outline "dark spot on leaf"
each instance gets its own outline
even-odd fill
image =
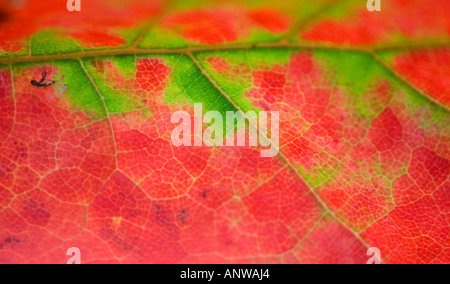
[[[19,144],[19,143],[15,141],[18,144],[14,144],[15,146],[13,160],[15,160],[26,159],[28,155],[28,151],[27,147],[23,144]]]
[[[36,200],[30,199],[27,203],[23,210],[23,215],[27,220],[29,222],[34,225],[42,226],[46,226],[49,220],[50,220],[51,214],[44,208],[44,204],[39,204]]]
[[[6,238],[5,239],[3,243],[0,243],[0,249],[2,249],[6,246],[4,245],[10,244],[14,242],[16,243],[20,243],[21,242],[20,240],[15,238],[8,237]]]
[[[153,208],[154,213],[159,214],[162,209],[162,208],[159,204],[155,204],[154,203]]]
[[[167,225],[168,224],[169,214],[168,210],[164,209],[161,205],[157,204],[154,204],[153,206],[154,220],[155,223],[161,226]]]
[[[11,14],[7,11],[1,8],[0,9],[0,23],[6,22],[11,18]]]
[[[200,195],[203,199],[207,199],[210,192],[210,189],[209,188],[205,188],[201,190]]]
[[[182,208],[179,213],[178,215],[178,219],[181,224],[183,224],[187,222],[188,218],[188,213],[185,208]]]

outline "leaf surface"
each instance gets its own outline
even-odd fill
[[[426,1],[383,0],[383,13],[369,13],[360,1],[226,1],[84,1],[82,13],[68,13],[58,0],[41,3],[26,1],[20,6],[4,3],[0,14],[0,263],[66,263],[68,247],[80,247],[83,263],[366,263],[368,247],[379,247],[384,263],[449,263],[450,165],[450,94],[447,89],[450,63],[448,47],[450,28],[445,0],[429,6]],[[202,103],[204,112],[217,111],[224,115],[229,111],[280,111],[280,153],[275,158],[261,158],[261,147],[176,147],[171,143],[172,114],[183,109],[193,116],[195,103]],[[56,83],[48,87],[33,87],[31,80],[40,80],[44,68],[47,79]],[[418,21],[407,20],[416,14]]]

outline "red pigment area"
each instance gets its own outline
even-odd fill
[[[248,15],[253,22],[258,25],[268,30],[273,33],[282,33],[286,31],[289,27],[291,21],[285,17],[271,10],[259,10],[250,12]]]
[[[275,11],[269,10],[260,10],[247,12],[236,10],[227,10],[215,9],[213,10],[196,10],[185,12],[181,12],[170,16],[163,20],[161,26],[172,30],[176,33],[180,33],[185,38],[190,41],[203,44],[216,44],[235,41],[246,38],[256,28],[261,28],[273,33],[277,34],[285,32],[292,21],[285,16]]]
[[[297,253],[303,264],[327,264],[331,263],[354,264],[359,264],[366,263],[368,259],[366,255],[367,249],[360,241],[356,240],[354,236],[345,228],[335,223],[323,219],[318,226],[311,231],[311,238],[305,241],[301,248]]]
[[[101,179],[94,177],[79,169],[63,169],[52,172],[44,178],[40,186],[45,191],[63,201],[82,203],[88,203],[92,201],[102,183]]]
[[[449,249],[450,243],[448,236],[450,232],[448,224],[450,209],[450,196],[448,193],[450,189],[450,184],[448,183],[439,188],[431,195],[425,195],[420,199],[405,205],[399,205],[388,215],[371,226],[363,233],[363,237],[371,243],[371,245],[378,247],[384,254],[384,259],[391,263],[448,263],[450,259]]]
[[[246,94],[256,106],[266,110],[281,110],[281,144],[287,146],[287,151],[298,152],[292,158],[296,161],[308,161],[312,163],[321,162],[311,158],[313,153],[307,149],[319,151],[321,146],[335,155],[342,155],[344,149],[338,147],[340,141],[347,137],[352,137],[351,129],[344,129],[341,124],[346,118],[343,113],[339,118],[327,116],[327,109],[340,106],[346,101],[337,96],[331,98],[335,91],[323,87],[322,78],[323,74],[319,67],[315,66],[313,62],[312,53],[300,53],[292,56],[288,66],[278,65],[266,70],[251,70],[255,87]],[[300,136],[305,135],[305,124],[311,124],[310,131],[306,133],[308,139],[295,140]],[[326,152],[322,159],[328,160]],[[303,146],[297,148],[295,144]],[[308,167],[315,167],[309,163]]]
[[[374,17],[379,17],[376,15],[374,16],[363,10],[358,17],[357,15],[358,22],[352,22],[348,23],[344,22],[339,22],[331,20],[324,20],[321,22],[315,24],[302,34],[301,38],[305,40],[327,42],[341,44],[351,44],[355,45],[372,44],[380,40],[383,30],[381,27],[386,23],[379,20],[375,21]],[[376,26],[375,22],[380,22],[381,26]]]
[[[270,222],[276,220],[282,225],[291,227],[296,233],[298,237],[304,235],[313,224],[304,222],[312,221],[308,218],[303,217],[308,214],[317,215],[320,213],[313,199],[308,195],[306,199],[304,188],[301,184],[296,184],[296,178],[289,173],[283,171],[268,182],[262,185],[248,195],[243,198],[243,201],[246,205],[249,211],[254,214],[255,218],[261,222]],[[296,211],[296,215],[291,213]],[[287,241],[284,245],[288,245]]]
[[[25,217],[26,221],[32,225],[42,226],[46,226],[48,223],[51,216],[51,215],[45,207],[45,204],[37,201],[33,199],[28,199],[25,204],[23,204],[22,214],[21,215]]]
[[[230,69],[231,68],[227,61],[223,59],[220,57],[211,57],[207,59],[207,62],[211,64],[211,68],[217,73],[222,74],[227,73]]]
[[[0,206],[5,207],[7,207],[10,203],[12,200],[14,196],[8,189],[2,186],[0,186]]]
[[[1,230],[0,239],[14,237],[21,240],[5,247],[0,253],[1,262],[27,262],[32,259],[37,262],[54,262],[65,263],[65,257],[63,253],[56,258],[47,258],[47,253],[62,244],[64,240],[72,238],[80,233],[85,224],[86,206],[98,191],[101,185],[111,174],[115,167],[114,149],[109,124],[103,120],[94,123],[83,113],[75,110],[52,88],[36,88],[30,84],[30,78],[39,78],[42,68],[46,68],[48,77],[54,77],[59,71],[48,66],[37,66],[33,68],[16,69],[14,74],[16,105],[15,123],[10,133],[0,146],[0,195],[6,197],[5,201],[0,202],[6,206],[0,213]],[[5,193],[5,187],[10,194]]]
[[[26,38],[43,29],[52,28],[61,29],[64,34],[68,34],[78,40],[86,47],[119,46],[126,42],[116,31],[119,29],[125,29],[135,27],[150,17],[154,16],[159,12],[162,1],[152,1],[134,0],[126,3],[114,1],[106,3],[105,1],[93,0],[88,3],[82,3],[82,12],[78,13],[72,13],[67,11],[65,4],[58,0],[49,0],[44,2],[28,1],[24,1],[24,5],[16,6],[5,4],[3,15],[5,20],[0,21],[0,49],[6,52],[20,52],[26,47]]]
[[[19,194],[30,190],[37,186],[39,184],[40,180],[39,174],[28,166],[20,166],[15,169],[14,174],[14,179],[13,184],[11,189],[15,194]]]
[[[423,147],[422,147],[415,150],[412,157],[411,164],[409,171],[410,176],[414,179],[417,185],[426,193],[432,193],[436,188],[440,186],[446,181],[450,175],[450,160],[444,158],[436,154],[435,152]]]
[[[239,65],[231,68],[228,80],[249,72],[252,74],[254,86],[246,95],[254,105],[265,110],[280,110],[281,121],[280,125],[281,143],[285,155],[299,168],[304,168],[309,175],[318,175],[325,171],[331,174],[342,168],[342,174],[338,174],[341,180],[348,180],[351,175],[354,179],[345,184],[328,185],[321,193],[322,197],[351,222],[356,227],[363,227],[393,205],[388,199],[387,182],[376,178],[366,180],[364,176],[376,174],[371,171],[373,161],[367,161],[362,168],[355,162],[374,155],[378,152],[369,141],[362,141],[367,133],[366,129],[372,124],[370,120],[362,120],[356,113],[348,112],[347,99],[344,91],[334,87],[328,88],[327,85],[332,85],[332,80],[313,59],[311,53],[300,53],[292,56],[290,62],[285,65],[280,64],[269,68],[261,68],[256,70],[246,69]],[[381,147],[387,144],[386,151],[392,146],[391,141],[395,142],[402,137],[400,123],[395,124],[396,117],[387,110],[374,125],[374,137],[377,132],[382,135],[377,143]],[[392,92],[390,85],[384,81],[375,83],[366,96],[372,103],[367,106],[373,112],[383,110]],[[364,151],[353,151],[354,146],[362,142]],[[349,152],[351,158],[345,159]],[[363,183],[365,190],[360,189]]]
[[[253,75],[258,85],[266,92],[264,97],[265,101],[269,103],[273,103],[281,100],[284,93],[283,89],[286,79],[284,74],[282,74],[270,71],[262,71],[264,72],[254,71]]]
[[[450,49],[439,49],[441,50],[425,51],[420,51],[402,55],[399,55],[395,58],[394,65],[397,70],[415,85],[424,91],[433,98],[445,105],[450,106],[450,90],[448,87],[450,83],[450,65],[448,64],[450,61]]]
[[[390,108],[388,108],[380,114],[373,122],[369,133],[369,137],[372,142],[377,149],[377,150],[381,152],[390,150],[395,146],[398,141],[402,139],[402,127],[397,118]]]
[[[376,81],[363,92],[365,111],[364,117],[356,110],[352,112],[354,102],[348,90],[335,87],[333,75],[325,72],[308,52],[292,55],[289,63],[266,67],[251,68],[243,64],[229,64],[229,70],[221,75],[224,80],[253,80],[254,87],[245,94],[254,106],[267,110],[280,111],[280,142],[284,153],[293,164],[309,177],[316,177],[325,171],[332,176],[315,189],[330,208],[354,230],[365,230],[368,226],[371,233],[363,233],[372,247],[379,244],[388,262],[423,262],[430,259],[434,262],[448,262],[445,250],[448,232],[448,218],[442,213],[449,211],[448,193],[449,158],[446,146],[448,138],[435,127],[424,129],[418,116],[404,101],[405,97],[387,81]],[[306,262],[321,262],[313,253],[310,258],[308,254],[318,247],[327,247],[326,251],[334,251],[326,246],[335,240],[328,239],[322,243],[310,243],[311,248],[305,250]],[[397,212],[397,208],[403,208],[394,232],[390,222],[379,221],[392,212]],[[414,219],[419,212],[423,215],[430,211],[427,223],[435,224],[429,231],[420,218]],[[409,230],[422,233],[417,241],[408,239]],[[423,117],[432,117],[432,109],[423,109]],[[214,68],[219,59],[208,59],[210,66]],[[401,219],[406,217],[415,220],[401,223]],[[274,214],[271,208],[266,206],[267,211]],[[396,254],[392,258],[388,256],[389,252]],[[441,149],[439,153],[429,149]],[[441,211],[433,210],[436,205]],[[383,230],[389,233],[383,237]],[[267,198],[272,200],[276,195]]]
[[[309,249],[300,240],[310,243],[324,244],[328,242],[329,234],[318,233],[311,237],[308,233],[323,213],[308,189],[295,174],[283,167],[278,160],[261,158],[259,149],[244,147],[225,147],[216,149],[204,147],[172,147],[170,136],[173,126],[169,120],[174,111],[183,110],[193,113],[192,106],[163,105],[164,89],[157,86],[171,76],[159,71],[147,89],[129,86],[139,86],[140,70],[171,70],[172,67],[156,59],[138,59],[136,65],[147,66],[136,71],[135,78],[123,78],[111,61],[94,61],[95,71],[113,75],[114,82],[125,82],[114,86],[117,91],[128,90],[135,97],[147,97],[147,104],[152,116],[142,115],[141,110],[110,116],[115,135],[112,141],[108,121],[91,122],[84,115],[69,108],[54,92],[52,88],[34,89],[26,79],[37,74],[40,68],[25,70],[17,75],[17,96],[20,103],[18,122],[29,127],[17,125],[9,139],[17,139],[17,145],[13,140],[0,150],[2,169],[22,174],[12,174],[10,183],[15,183],[15,177],[28,176],[31,181],[18,183],[15,192],[21,192],[11,205],[0,212],[0,239],[10,238],[20,240],[4,247],[0,252],[1,262],[50,262],[65,263],[67,259],[66,250],[70,247],[83,248],[82,263],[146,263],[227,262],[236,263],[303,262],[301,251]],[[362,245],[347,232],[343,243],[353,244],[345,253],[346,257],[338,260],[329,254],[328,247],[323,245],[312,253],[324,262],[363,262],[359,250]],[[44,155],[30,159],[29,144],[45,141],[49,150],[40,148]],[[4,190],[1,185],[0,195],[10,202],[13,196],[9,189]],[[335,227],[335,223],[327,222],[328,226]],[[335,254],[343,252],[338,247]],[[118,167],[113,166],[116,157]],[[44,131],[45,127],[54,131]]]
[[[292,248],[298,240],[289,231],[294,224],[300,236],[304,236],[307,231],[307,226],[312,224],[318,212],[311,197],[305,198],[305,189],[295,184],[291,177],[284,172],[278,175],[277,181],[289,187],[285,190],[295,193],[293,198],[305,206],[301,214],[279,215],[264,220],[256,221],[257,211],[246,215],[244,204],[234,197],[217,209],[205,208],[202,204],[215,197],[207,194],[200,196],[201,204],[192,200],[193,196],[181,196],[175,199],[150,199],[146,193],[157,188],[143,189],[123,174],[117,172],[107,181],[90,207],[89,215],[92,219],[89,223],[88,230],[98,236],[109,248],[115,256],[125,262],[187,263],[197,254],[197,260],[208,264],[219,260],[214,254],[219,253],[230,262],[242,262],[247,257],[254,255],[253,261],[263,262],[263,254],[280,253]],[[272,206],[282,209],[287,200],[280,199]],[[227,165],[235,159],[225,159],[221,161]],[[265,197],[262,191],[260,196]],[[237,167],[236,174],[240,171]],[[249,204],[254,202],[248,200]]]
[[[314,24],[305,32],[300,37],[306,40],[327,42],[341,44],[348,44],[363,45],[379,43],[395,40],[400,35],[407,38],[414,39],[418,39],[440,37],[450,35],[450,2],[443,0],[435,1],[432,6],[428,0],[414,0],[410,1],[400,0],[391,0],[382,2],[382,12],[369,12],[364,5],[357,4],[361,7],[355,8],[356,12],[341,20],[325,19]]]
[[[109,247],[112,256],[125,262],[170,263],[177,262],[187,254],[180,245],[180,230],[176,216],[173,212],[180,212],[183,207],[177,204],[168,204],[151,199],[131,180],[120,172],[116,172],[104,185],[90,207],[89,212],[90,219],[88,230],[102,240]]]
[[[153,100],[156,105],[155,100],[162,103],[164,101],[162,93],[165,88],[170,81],[171,68],[166,65],[162,59],[154,58],[138,58],[136,61],[136,72],[133,77],[131,77],[120,69],[110,60],[94,60],[89,63],[93,68],[94,75],[105,79],[104,80],[105,84],[117,90],[120,95],[128,98],[129,108],[138,107],[145,107],[148,103],[148,101]],[[126,85],[126,90],[122,87]]]
[[[0,73],[0,140],[2,144],[9,135],[11,131],[14,120],[15,112],[15,104],[13,95],[12,91],[11,76],[10,72],[1,70]]]
[[[215,44],[234,41],[238,39],[238,31],[235,25],[236,16],[224,11],[207,11],[199,10],[197,11],[185,12],[171,16],[164,21],[162,25],[174,29],[178,29],[182,30],[182,36],[189,40],[200,43],[207,44]]]
[[[114,88],[118,88],[126,84],[132,84],[131,80],[124,78],[120,69],[114,66],[114,64],[109,60],[94,60],[90,62],[90,63],[94,69],[95,75],[96,76],[104,78],[106,84]],[[124,96],[128,96],[130,92],[126,92],[128,93],[123,93]]]
[[[147,91],[154,92],[159,92],[165,89],[166,84],[165,80],[170,73],[172,69],[163,64],[162,60],[158,59],[138,59],[136,63],[137,72],[136,75],[136,79],[142,89]]]
[[[85,47],[89,47],[93,48],[98,47],[111,47],[118,46],[122,45],[126,43],[126,41],[120,37],[115,35],[111,35],[103,32],[93,31],[83,31],[79,32],[75,32],[70,34],[70,36],[77,39],[81,41]]]

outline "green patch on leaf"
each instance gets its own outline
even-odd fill
[[[168,104],[188,104],[202,103],[204,111],[216,110],[224,114],[228,111],[235,111],[234,107],[208,80],[188,57],[183,55],[163,55],[161,56],[119,56],[104,58],[92,58],[85,60],[85,65],[104,98],[109,112],[114,113],[128,112],[145,107],[145,102],[142,96],[137,96],[136,93],[144,90],[139,90],[140,87],[135,78],[137,73],[136,60],[143,59],[157,59],[170,68],[168,84],[163,90],[164,98]],[[109,69],[109,71],[97,71],[95,65],[100,64],[106,65],[105,70]],[[121,88],[114,87],[115,81],[124,82],[126,84],[121,83]],[[158,94],[148,91],[149,96]]]
[[[119,67],[117,70],[122,74],[133,74],[134,57],[126,56],[116,56],[118,57],[109,58],[85,59],[84,63],[94,82],[104,98],[108,112],[112,114],[125,112],[133,110],[139,107],[136,101],[131,98],[130,89],[124,89],[116,88],[112,85],[117,78],[112,78],[107,75],[109,74],[96,72],[94,65],[95,62],[111,62]]]
[[[169,29],[163,28],[155,28],[150,30],[150,32],[146,34],[139,46],[141,48],[184,48],[189,46],[188,42],[183,38],[178,35]]]
[[[298,170],[299,172],[305,180],[311,187],[315,188],[322,184],[323,184],[328,181],[334,176],[335,170],[331,169],[326,170],[321,167],[316,168],[308,170],[301,166]]]
[[[102,100],[84,71],[79,62],[70,60],[65,61],[58,61],[54,63],[55,66],[60,67],[61,76],[64,83],[67,87],[67,95],[73,103],[74,105],[79,107],[83,110],[94,112],[97,116],[97,118],[102,118],[106,117],[106,112]]]
[[[58,30],[54,29],[48,29],[46,30],[42,30],[37,33],[32,37],[31,42],[31,51],[33,55],[45,55],[65,53],[72,52],[81,51],[82,47],[72,38],[70,36],[64,35]]]
[[[355,110],[359,116],[370,118],[376,117],[382,109],[378,108],[374,108],[374,106],[382,106],[381,102],[374,104],[373,98],[368,99],[367,92],[375,93],[376,98],[377,87],[384,82],[389,82],[394,89],[398,88],[398,82],[394,81],[394,77],[374,60],[370,55],[357,52],[344,52],[324,50],[318,50],[314,52],[315,58],[323,64],[323,69],[329,71],[333,81],[335,81],[335,85],[340,88],[345,90],[348,100],[350,108]]]
[[[78,61],[72,60],[60,60],[62,61],[44,62],[38,63],[44,65],[49,65],[54,66],[55,70],[57,70],[53,77],[55,83],[52,87],[61,91],[60,95],[69,100],[69,101],[75,108],[75,110],[80,110],[86,112],[89,117],[96,120],[102,119],[106,117],[106,112],[102,101],[100,97]],[[35,67],[36,63],[18,63],[13,65],[14,69]]]
[[[179,90],[179,93],[169,93],[165,96],[169,102],[174,100],[179,95],[183,96],[193,103],[202,103],[204,111],[209,111],[213,110],[218,111],[225,116],[227,111],[236,111],[235,107],[222,95],[202,73],[192,61],[186,55],[175,55],[168,58],[174,63],[173,68],[172,78],[177,90]]]
[[[269,69],[277,65],[287,64],[290,60],[293,50],[277,49],[263,49],[261,50],[234,50],[219,52],[206,52],[198,54],[197,57],[200,61],[203,67],[210,75],[240,108],[245,112],[253,110],[259,111],[261,110],[253,105],[250,98],[246,98],[245,95],[253,86],[252,71],[259,69]],[[228,65],[230,70],[223,73],[219,73],[213,68],[213,64],[208,61],[213,58],[217,58],[224,61]]]

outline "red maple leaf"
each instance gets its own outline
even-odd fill
[[[383,0],[382,12],[368,12],[364,1],[260,1],[254,5],[239,1],[145,1],[82,1],[82,12],[68,12],[64,3],[53,1],[3,1],[0,10],[0,263],[67,263],[69,248],[79,248],[82,263],[367,263],[369,248],[378,248],[384,263],[450,263],[450,94],[447,87],[450,80],[450,9],[448,1],[404,0]],[[262,146],[175,146],[171,140],[173,130],[172,115],[183,110],[194,119],[195,104],[202,104],[204,112],[280,112],[279,141],[266,137],[278,150],[276,157],[261,157]],[[225,137],[235,133],[234,127],[224,129]],[[261,126],[250,115],[247,124]],[[261,137],[263,129],[257,128],[255,133]]]

